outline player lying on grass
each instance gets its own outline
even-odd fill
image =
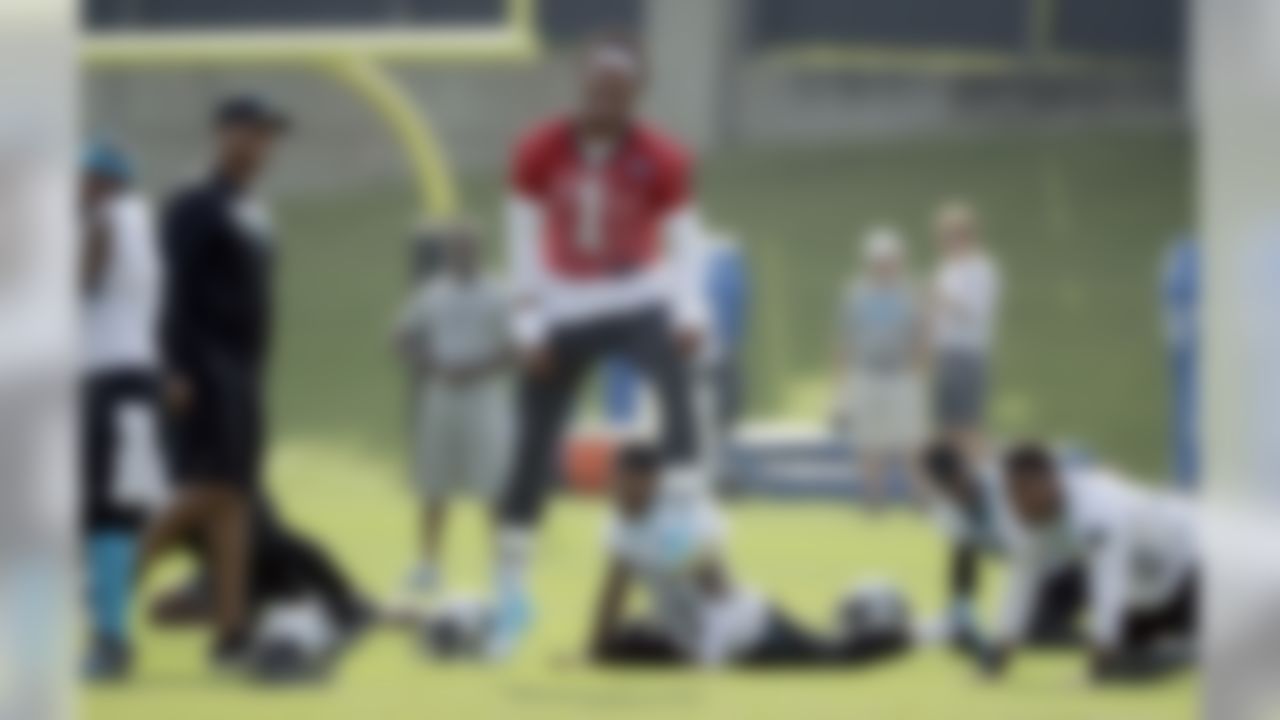
[[[922,458],[931,514],[938,529],[948,545],[950,557],[947,573],[950,602],[941,627],[943,637],[965,652],[976,652],[984,645],[984,636],[975,616],[973,605],[979,590],[981,562],[988,559],[1006,560],[1011,540],[1007,506],[1001,501],[999,469],[993,466],[975,468],[956,444],[941,439],[927,447]],[[1039,574],[1032,595],[1025,637],[1027,644],[1039,646],[1060,646],[1079,642],[1078,623],[1085,600],[1085,577],[1078,559],[1068,556]]]
[[[762,596],[734,581],[726,564],[723,545],[724,521],[708,497],[666,493],[661,489],[662,463],[660,451],[641,444],[622,449],[615,474],[615,512],[609,531],[610,566],[600,594],[596,624],[589,651],[595,662],[613,665],[824,665],[869,663],[899,655],[909,648],[905,622],[882,628],[856,628],[837,640],[820,637],[800,626]],[[638,580],[650,595],[651,619],[623,621],[626,597],[632,580]]]
[[[1036,591],[1046,574],[1068,562],[1081,562],[1086,574],[1090,673],[1095,680],[1138,680],[1162,676],[1187,664],[1192,655],[1197,625],[1198,549],[1194,509],[1184,499],[1148,490],[1106,468],[1065,469],[1045,447],[1032,443],[1015,447],[1005,458],[1002,491],[1010,507],[1010,568],[998,643],[983,656],[983,668],[992,675],[1001,675],[1028,631]]]
[[[294,679],[314,677],[328,670],[345,648],[352,644],[376,617],[375,610],[320,542],[297,531],[281,520],[268,497],[260,495],[254,499],[249,531],[252,542],[247,564],[246,605],[248,631],[243,661],[244,669],[266,679]],[[156,618],[165,625],[209,623],[213,618],[213,600],[204,548],[198,542],[191,545],[201,569],[197,577],[178,590],[166,594],[157,607]],[[306,623],[319,629],[301,634],[324,637],[323,647],[316,646],[319,641],[298,637],[287,627],[282,633],[274,619],[303,606],[311,617]],[[300,644],[309,645],[303,653]]]

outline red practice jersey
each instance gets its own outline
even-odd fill
[[[617,145],[595,159],[579,139],[572,118],[559,118],[541,124],[523,137],[515,150],[510,177],[512,192],[539,208],[538,249],[542,264],[551,274],[569,280],[590,280],[627,275],[649,269],[663,259],[663,224],[672,212],[688,204],[691,196],[691,164],[687,153],[677,142],[649,125],[637,122]]]

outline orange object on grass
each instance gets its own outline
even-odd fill
[[[568,489],[572,492],[585,495],[597,495],[607,492],[614,463],[617,445],[617,440],[604,434],[592,433],[571,436],[566,443],[562,455],[562,468]]]

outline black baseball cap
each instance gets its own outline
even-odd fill
[[[250,125],[281,132],[287,132],[292,126],[291,120],[283,111],[261,96],[250,94],[238,94],[226,98],[219,102],[214,110],[213,123],[216,128],[243,125]]]

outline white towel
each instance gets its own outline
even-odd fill
[[[114,460],[113,485],[110,490],[112,500],[121,507],[153,512],[163,507],[169,500],[170,491],[166,478],[157,422],[153,408],[143,403],[124,403],[117,410],[115,429],[117,434],[116,450]]]

